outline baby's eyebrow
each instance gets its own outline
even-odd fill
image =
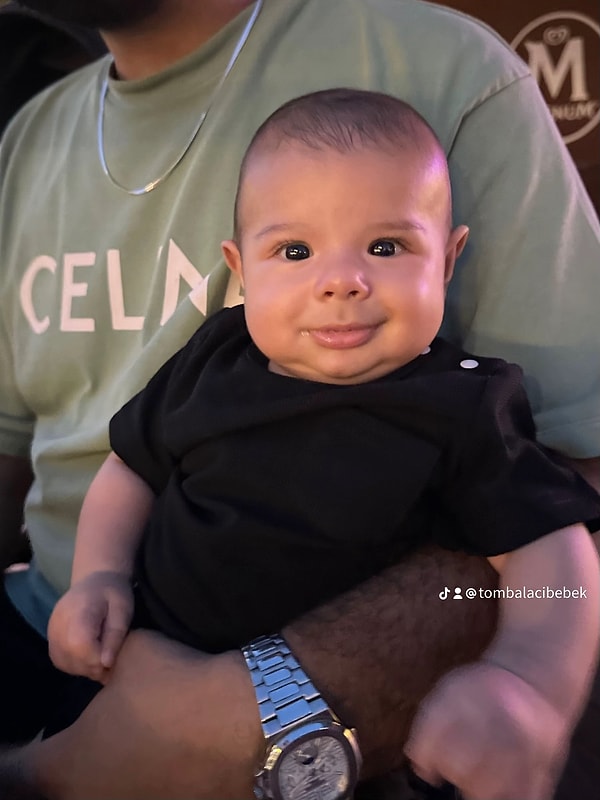
[[[255,239],[259,239],[274,233],[281,233],[293,228],[297,230],[299,226],[299,223],[288,222],[283,223],[276,223],[266,226],[258,231],[254,236]]]
[[[413,220],[390,220],[373,223],[370,227],[374,230],[403,231],[425,231],[425,226],[420,223]]]
[[[418,222],[413,220],[389,220],[373,223],[368,227],[375,232],[416,231],[424,232],[426,230],[425,226]],[[287,222],[269,224],[258,231],[253,238],[260,239],[275,233],[284,233],[291,229],[298,231],[301,223]]]

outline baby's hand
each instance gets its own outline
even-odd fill
[[[99,572],[90,574],[72,586],[58,602],[50,619],[48,633],[50,658],[58,668],[70,674],[83,675],[98,681],[104,681],[128,632],[133,612],[133,592],[128,578],[121,574],[109,572]]]
[[[443,780],[449,781],[460,790],[465,800],[550,800],[566,758],[570,731],[568,723],[536,689],[514,674],[492,664],[482,661],[454,670],[441,680],[423,702],[417,713],[405,751],[416,773],[429,783],[438,784]]]

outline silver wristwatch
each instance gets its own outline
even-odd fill
[[[242,649],[254,684],[265,739],[266,751],[264,764],[255,776],[255,794],[258,800],[343,800],[351,798],[357,782],[361,764],[361,757],[355,730],[344,726],[328,706],[294,657],[285,641],[279,635],[258,638]]]

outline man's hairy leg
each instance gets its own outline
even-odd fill
[[[107,685],[73,726],[42,743],[34,743],[21,752],[22,767],[50,800],[117,800],[159,800],[169,796],[187,800],[213,800],[252,797],[251,780],[264,748],[253,688],[241,653],[234,651],[212,658],[154,634],[137,631],[129,636]],[[357,726],[365,759],[365,776],[383,773],[404,762],[402,751],[418,703],[443,673],[455,665],[476,659],[492,637],[496,623],[496,601],[439,599],[443,587],[496,587],[496,576],[485,560],[429,548],[414,554],[408,560],[288,626],[283,632],[300,661],[345,723]],[[2,792],[2,762],[0,758],[0,797],[11,800],[11,795]]]

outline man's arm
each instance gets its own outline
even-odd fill
[[[25,498],[33,478],[30,464],[28,460],[23,458],[5,455],[0,455],[0,571],[14,563],[23,560],[29,560],[29,547],[27,539],[22,530],[23,520],[23,507]]]
[[[137,630],[127,638],[109,682],[74,726],[44,742],[31,745],[20,754],[23,773],[33,776],[50,800],[117,800],[162,800],[166,797],[212,800],[252,798],[251,778],[265,749],[254,692],[244,660],[237,650],[211,658],[157,635]],[[492,638],[496,623],[496,602],[489,600],[451,600],[454,587],[495,588],[498,577],[485,560],[431,548],[416,553],[404,562],[288,626],[283,632],[299,660],[344,722],[358,727],[365,764],[364,776],[379,774],[405,762],[402,751],[417,704],[442,674],[454,666],[477,658]],[[451,596],[443,602],[438,595],[447,585]],[[0,789],[2,785],[2,762],[0,758]]]
[[[452,600],[455,587],[468,588],[497,588],[498,576],[486,560],[432,547],[418,552],[402,563],[371,579],[354,590],[311,612],[284,629],[283,634],[303,666],[332,707],[345,723],[358,728],[364,761],[363,777],[380,774],[406,762],[402,752],[418,704],[443,674],[456,666],[476,659],[489,643],[495,632],[497,617],[497,601],[482,599]],[[446,586],[450,589],[448,600],[439,599]]]

